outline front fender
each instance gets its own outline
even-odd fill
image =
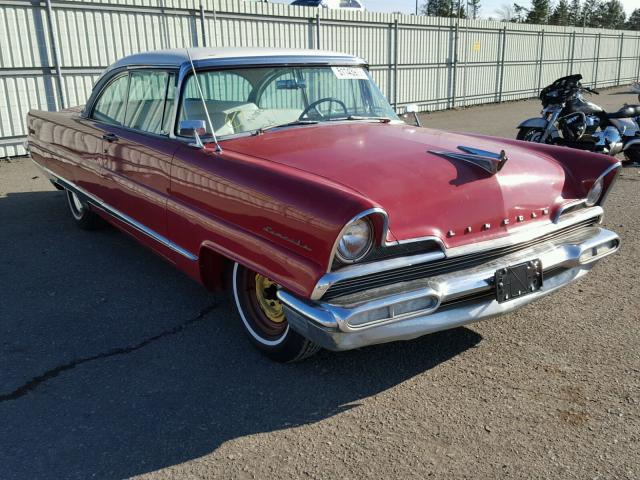
[[[537,128],[546,129],[548,122],[544,118],[538,117],[533,117],[535,118],[530,118],[520,123],[517,128],[519,129],[524,128]]]

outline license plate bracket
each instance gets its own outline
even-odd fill
[[[495,274],[496,298],[499,303],[507,302],[526,295],[534,293],[542,287],[543,281],[542,263],[537,259],[520,264],[499,269]]]

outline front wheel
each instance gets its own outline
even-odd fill
[[[640,164],[640,145],[634,145],[624,151],[625,156],[629,164]]]
[[[232,275],[232,288],[234,300],[245,331],[249,336],[253,344],[264,354],[274,360],[281,362],[289,362],[298,361],[311,356],[319,351],[320,347],[291,329],[287,321],[283,307],[277,297],[278,286],[268,278],[236,263],[233,268]]]
[[[537,127],[524,127],[519,130],[516,139],[519,140],[536,143],[542,143],[542,137],[544,133],[544,129]]]

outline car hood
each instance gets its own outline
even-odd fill
[[[550,156],[530,148],[521,142],[503,139],[462,134],[404,125],[361,122],[348,124],[326,124],[290,128],[224,141],[223,148],[300,169],[344,186],[370,199],[373,205],[385,210],[389,217],[389,241],[404,240],[436,235],[449,247],[506,235],[512,229],[525,223],[546,222],[566,197],[573,195],[567,173],[561,164]],[[474,164],[432,153],[446,151],[460,153],[459,145],[498,153],[504,149],[509,159],[501,170],[494,176]]]

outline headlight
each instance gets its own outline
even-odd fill
[[[603,180],[601,176],[593,185],[590,190],[587,196],[586,201],[586,205],[589,207],[594,206],[600,199],[602,195],[603,189]]]
[[[371,223],[366,219],[359,219],[348,225],[338,243],[337,252],[338,259],[344,263],[352,263],[357,261],[364,257],[369,251],[372,245],[372,232]]]

